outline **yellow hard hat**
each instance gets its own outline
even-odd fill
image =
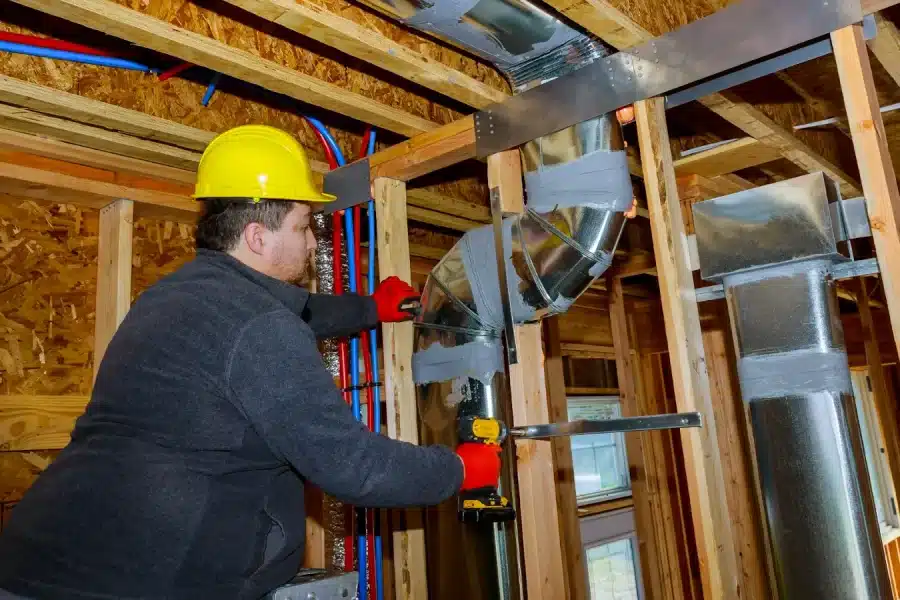
[[[313,181],[312,172],[305,150],[290,134],[277,128],[261,125],[246,125],[231,129],[217,136],[205,149],[199,163],[194,198],[250,198],[257,201],[265,199],[325,203],[335,200],[335,196],[318,191]]]

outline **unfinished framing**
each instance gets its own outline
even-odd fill
[[[644,99],[636,107],[640,160],[632,156],[632,173],[642,176],[655,257],[634,253],[611,268],[599,302],[611,315],[611,345],[564,344],[532,323],[516,327],[520,361],[509,370],[514,426],[565,419],[565,385],[558,353],[615,359],[625,415],[678,410],[700,410],[708,426],[679,434],[648,433],[628,438],[641,559],[650,598],[762,599],[771,597],[771,565],[759,525],[759,506],[745,462],[740,400],[732,370],[734,349],[721,315],[698,309],[684,236],[693,228],[683,204],[755,185],[733,173],[780,163],[785,172],[823,170],[840,182],[845,193],[865,193],[895,345],[900,340],[900,196],[865,41],[857,24],[830,35],[847,113],[846,136],[833,148],[822,143],[823,134],[790,134],[791,116],[747,102],[740,91],[724,90],[699,100],[740,134],[736,141],[675,161],[662,98]],[[197,215],[190,188],[200,151],[220,127],[208,114],[202,128],[181,124],[158,108],[128,109],[0,73],[0,184],[7,199],[54,200],[99,211],[94,366],[131,303],[134,220],[145,216],[189,225]],[[475,199],[485,186],[468,183],[475,192],[458,194],[448,185],[413,190],[410,181],[477,157],[475,120],[414,92],[404,99],[415,111],[372,99],[387,88],[369,72],[349,70],[365,93],[320,80],[308,66],[286,65],[278,50],[289,42],[265,32],[265,57],[193,22],[175,25],[156,15],[103,0],[21,0],[21,4],[224,73],[412,138],[374,153],[368,162],[378,218],[379,276],[420,277],[447,248],[410,228],[409,219],[458,232],[489,222],[488,207]],[[300,33],[472,108],[483,109],[508,97],[506,86],[469,58],[447,49],[465,70],[448,67],[435,43],[311,4],[271,0],[227,0],[261,19]],[[516,447],[524,588],[529,599],[587,598],[568,446],[521,440]],[[0,448],[28,452],[64,446],[72,422],[87,401],[86,396],[0,395],[0,413],[37,415],[26,430],[15,429],[0,416]],[[418,444],[418,418],[411,368],[412,325],[384,325],[383,338],[388,434]],[[894,481],[900,483],[900,445],[896,397],[883,368],[878,323],[870,308],[871,286],[862,278],[851,292],[858,306],[865,353]],[[421,510],[393,514],[393,576],[396,599],[427,598],[426,548]],[[561,13],[617,48],[630,48],[683,22],[643,26],[606,2],[551,2]],[[649,348],[625,302],[628,279],[656,275],[666,336],[664,347]],[[517,151],[507,151],[487,156],[486,187],[497,189],[505,211],[523,211],[522,170]],[[879,17],[879,30],[888,32],[871,49],[895,79],[898,32],[891,22]],[[306,562],[316,566],[326,564],[324,534],[310,521]],[[271,121],[300,131],[295,118],[271,109]],[[228,96],[230,114],[249,113],[248,102]],[[823,106],[810,103],[800,116],[809,120],[823,116]],[[900,544],[887,547],[887,560],[900,571]],[[838,150],[852,143],[860,176]],[[222,30],[252,31],[207,14]],[[779,80],[796,91],[804,86],[782,72]],[[354,130],[339,135],[347,147],[359,139]],[[862,7],[866,14],[893,4],[868,2]],[[117,85],[146,89],[124,76]],[[671,376],[673,397],[666,398],[666,374]],[[322,174],[328,169],[319,159],[313,169]],[[388,10],[373,0],[375,11]]]

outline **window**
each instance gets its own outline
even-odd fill
[[[620,433],[573,436],[571,440],[576,494],[579,506],[619,497],[630,495],[631,489],[627,459],[625,452],[624,434]],[[568,397],[568,420],[578,420],[582,419],[603,420],[621,417],[620,398],[614,397]]]
[[[899,531],[900,523],[897,513],[894,487],[887,462],[884,441],[875,406],[867,369],[851,371],[851,379],[864,447],[866,463],[875,501],[877,517],[880,525],[883,538],[894,538]]]
[[[633,510],[629,509],[581,519],[581,529],[585,555],[585,561],[591,600],[639,600],[643,598],[634,521]]]

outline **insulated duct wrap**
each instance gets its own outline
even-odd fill
[[[322,514],[325,542],[326,570],[338,572],[343,570],[345,558],[345,509],[343,504],[327,495],[323,495]],[[332,218],[320,212],[315,212],[312,219],[315,238],[319,241],[315,254],[315,265],[317,290],[326,293],[332,293],[334,282],[332,239]],[[336,339],[325,339],[320,342],[320,349],[326,368],[333,378],[338,378],[340,374]]]

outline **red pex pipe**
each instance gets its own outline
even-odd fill
[[[164,81],[181,73],[194,65],[188,62],[182,62],[162,72],[158,76],[158,81]],[[326,148],[328,143],[325,143]]]
[[[112,57],[116,55],[110,52],[71,42],[49,38],[10,32],[0,32],[0,41],[30,45],[39,47],[71,52],[101,56]]]

